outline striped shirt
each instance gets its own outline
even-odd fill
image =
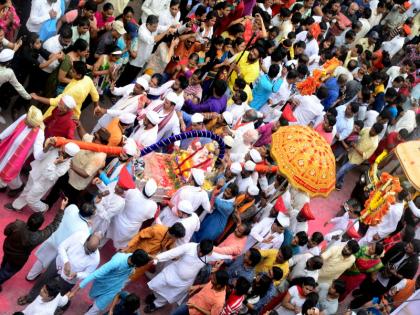
[[[227,299],[225,304],[220,314],[221,315],[227,315],[238,314],[240,310],[245,297],[244,295],[239,296],[234,293],[236,292],[233,292]]]

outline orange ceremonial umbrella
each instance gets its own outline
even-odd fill
[[[396,147],[395,152],[400,162],[400,164],[407,178],[417,191],[420,191],[420,161],[419,157],[420,147],[420,140],[416,140],[412,141],[405,142],[400,144]]]
[[[292,185],[297,188],[306,192],[311,196],[321,196],[326,197],[335,187],[336,169],[335,158],[329,144],[316,132],[312,129],[306,126],[287,126],[278,128],[280,129],[272,135],[271,155],[276,162],[280,173],[285,176]]]

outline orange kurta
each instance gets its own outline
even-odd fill
[[[188,302],[189,303],[193,304],[202,308],[210,313],[210,315],[216,315],[220,314],[220,313],[223,308],[225,302],[226,292],[224,289],[220,291],[216,291],[211,287],[213,286],[211,282],[209,282],[195,295],[190,298]],[[190,315],[202,315],[202,313],[194,308],[190,307],[189,312]]]
[[[115,118],[111,120],[111,121],[107,126],[106,128],[109,132],[110,133],[110,137],[108,142],[108,146],[118,146],[121,144],[123,135],[121,128],[119,124],[119,118]]]
[[[131,253],[138,249],[142,249],[150,255],[157,255],[158,253],[166,251],[174,247],[175,240],[169,236],[168,227],[161,225],[153,225],[153,226],[146,228],[142,230],[133,237],[128,244],[127,249],[124,251]],[[131,277],[131,280],[136,280],[144,274],[148,270],[149,266],[145,267],[137,268],[135,272]]]

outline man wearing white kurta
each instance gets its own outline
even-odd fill
[[[138,128],[134,130],[130,137],[136,142],[137,146],[141,149],[151,145],[158,141],[158,125],[160,121],[160,118],[158,113],[152,110],[147,110],[144,118],[139,124]]]
[[[306,126],[310,124],[314,125],[316,121],[318,121],[324,114],[324,108],[319,99],[316,95],[310,95],[300,96],[301,95],[293,97],[293,99],[297,104],[293,112],[298,124]]]
[[[154,179],[150,179],[146,183],[142,191],[138,189],[131,189],[127,191],[125,199],[125,206],[122,212],[112,218],[106,237],[112,239],[115,249],[121,249],[126,247],[128,243],[140,229],[143,222],[154,217],[157,209],[157,205],[155,201],[151,199],[157,189],[157,185]]]
[[[58,255],[55,261],[51,262],[48,268],[42,276],[38,278],[28,295],[19,298],[18,300],[20,304],[33,302],[38,295],[43,286],[58,275],[60,276],[59,280],[59,286],[63,295],[71,290],[77,282],[84,279],[96,269],[100,261],[100,254],[98,250],[100,239],[96,234],[88,235],[83,231],[73,234],[62,242],[58,248]]]
[[[81,150],[78,145],[70,142],[61,148],[53,148],[49,150],[41,160],[34,160],[31,164],[32,170],[30,171],[28,181],[24,189],[18,198],[11,203],[4,206],[13,210],[20,210],[27,205],[35,212],[44,212],[48,210],[48,205],[41,201],[41,199],[55,183],[59,177],[63,176],[69,170],[71,162],[71,158]],[[46,150],[53,143],[47,140],[46,145]]]
[[[76,205],[72,204],[67,207],[62,220],[58,228],[38,249],[35,254],[37,259],[26,277],[29,280],[33,280],[41,273],[43,269],[48,267],[52,260],[56,258],[58,247],[63,241],[76,232],[83,232],[87,237],[90,233],[91,220],[96,210],[94,205],[90,203],[84,203],[80,210]]]
[[[290,219],[283,213],[279,212],[276,218],[267,217],[262,220],[254,225],[247,240],[245,247],[245,251],[252,247],[256,246],[257,248],[262,249],[280,248],[283,242],[284,238],[284,229],[290,225]]]
[[[167,226],[171,226],[178,222],[182,224],[185,229],[185,233],[184,237],[176,240],[176,244],[179,245],[184,244],[190,242],[192,236],[194,232],[199,231],[200,227],[200,219],[194,211],[193,207],[189,200],[181,200],[178,204],[175,216],[170,210],[165,213],[170,215],[164,215],[158,218],[157,221],[158,224],[162,224]]]
[[[377,241],[386,237],[393,232],[394,232],[403,214],[404,210],[404,202],[408,195],[407,191],[403,190],[397,196],[396,203],[390,206],[388,211],[379,224],[375,226],[370,226],[367,231],[364,237],[358,241],[360,246],[366,245],[370,242]]]
[[[43,150],[44,136],[42,112],[32,105],[27,114],[23,115],[1,133],[0,134],[0,188],[8,187],[12,190],[17,190],[22,186],[22,182],[20,178],[20,170],[28,156],[33,154],[35,159],[41,159],[44,154]]]
[[[287,190],[285,192],[282,197],[286,207],[290,212],[290,209],[302,209],[305,204],[310,202],[310,198],[308,194],[307,193],[296,188],[291,185],[289,185]]]
[[[175,303],[182,304],[189,290],[201,268],[205,266],[207,263],[221,259],[230,259],[233,257],[212,253],[213,245],[211,241],[205,240],[199,243],[188,243],[174,248],[168,251],[158,254],[154,260],[155,264],[176,259],[162,270],[158,275],[147,283],[156,298],[153,303],[146,305],[145,312],[150,312],[167,304]]]
[[[165,97],[163,101],[159,100],[153,101],[147,108],[147,110],[152,110],[158,113],[160,121],[159,125],[157,138],[160,140],[168,137],[172,135],[180,134],[180,121],[176,112],[177,108],[183,105],[183,97],[178,95],[173,92],[169,92]],[[174,144],[179,147],[179,141]]]
[[[208,193],[200,187],[204,184],[204,171],[200,169],[193,168],[191,170],[192,178],[194,186],[189,185],[181,187],[174,195],[171,199],[172,208],[166,206],[161,213],[160,217],[164,225],[170,226],[178,220],[176,213],[179,202],[184,200],[188,200],[191,204],[194,212],[198,210],[200,206],[205,210],[201,213],[200,217],[201,221],[207,213],[211,213],[211,208]]]
[[[235,183],[238,187],[238,192],[241,193],[246,193],[249,187],[254,186],[258,183],[254,180],[252,176],[255,169],[256,165],[254,162],[250,161],[246,161],[243,168],[242,172],[236,176]]]
[[[37,0],[33,0],[31,4],[31,9],[29,18],[27,21],[26,26],[29,32],[39,33],[43,25],[46,21],[51,19],[55,19],[59,20],[63,13],[61,9],[61,1]]]
[[[94,232],[98,232],[105,236],[112,218],[123,210],[125,206],[125,198],[127,190],[136,188],[136,186],[131,175],[125,167],[123,167],[119,175],[118,182],[115,182],[105,187],[102,183],[98,183],[98,187],[102,192],[95,198],[95,202],[97,209],[95,216],[92,223],[92,228]],[[105,239],[102,242],[103,246],[106,241]]]
[[[131,84],[121,87],[114,87],[111,91],[113,95],[118,96],[123,96],[109,109],[102,109],[100,110],[103,115],[98,121],[92,132],[93,133],[102,128],[106,128],[113,118],[121,115],[124,113],[129,113],[137,115],[137,111],[139,110],[139,105],[142,106],[147,105],[144,103],[148,102],[147,95],[147,91],[149,90],[149,86],[147,81],[144,77],[140,77],[136,79],[135,84]]]

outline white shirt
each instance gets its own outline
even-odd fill
[[[341,105],[336,108],[337,112],[337,119],[336,123],[337,133],[338,136],[340,141],[345,139],[352,133],[354,124],[354,119],[345,117],[345,113],[346,107],[345,105]]]
[[[201,268],[205,266],[208,263],[221,259],[230,259],[233,257],[214,253],[210,255],[202,257],[198,257],[197,243],[189,243],[176,247],[165,252],[161,253],[156,256],[155,262],[168,262],[174,260],[168,265],[150,281],[148,283],[149,288],[163,297],[170,303],[178,302],[180,303],[187,295],[189,287],[193,284],[194,280]]]
[[[211,213],[211,208],[209,200],[208,194],[205,190],[199,187],[188,185],[180,188],[174,195],[171,199],[171,201],[176,207],[180,201],[184,200],[188,200],[191,204],[194,212],[201,206],[206,212]]]
[[[250,234],[248,237],[246,245],[244,250],[247,250],[255,245],[259,248],[262,249],[280,248],[281,244],[283,243],[284,237],[283,233],[280,234],[275,232],[273,233],[271,229],[272,224],[273,224],[275,219],[269,217],[263,219],[259,222],[255,224],[251,230]],[[271,236],[274,238],[268,243],[263,243],[263,241]]]
[[[155,41],[154,37],[157,35],[157,31],[152,33],[148,29],[145,22],[139,27],[138,34],[138,50],[136,58],[130,61],[131,65],[139,68],[143,67],[148,60],[152,53],[154,45],[155,45]],[[160,1],[153,1],[156,2],[162,2]]]
[[[151,128],[146,130],[143,124],[141,122],[141,126],[130,136],[136,143],[139,148],[143,148],[151,145],[158,141],[158,125],[156,125]]]
[[[306,245],[302,247],[301,248],[301,252],[302,254],[309,253],[313,255],[313,256],[317,256],[320,255],[321,251],[320,247],[318,246],[317,246],[310,248]]]
[[[0,85],[1,87],[4,83],[9,82],[19,94],[23,99],[29,100],[32,98],[31,97],[22,85],[18,80],[12,68],[9,68],[4,66],[0,66]]]
[[[379,114],[377,111],[373,110],[368,110],[365,115],[364,123],[364,127],[366,128],[371,127],[377,122],[377,118]]]
[[[58,307],[60,307],[64,306],[68,303],[68,299],[67,295],[63,296],[62,297],[59,293],[56,298],[50,301],[46,302],[42,301],[42,297],[38,295],[38,297],[22,311],[25,315],[54,315],[55,312]]]
[[[143,23],[144,26],[146,23],[147,16],[151,15],[155,15],[159,17],[162,12],[169,10],[169,8],[170,0],[145,0],[142,5],[141,10],[142,8],[142,14],[141,18]]]
[[[351,47],[353,47],[357,44],[354,44],[360,39],[365,37],[365,36],[369,31],[372,28],[371,25],[367,19],[363,18],[359,18],[359,20],[362,24],[362,26],[361,30],[357,33],[354,41],[351,45]]]
[[[43,48],[47,50],[50,53],[57,53],[61,52],[64,48],[59,41],[59,39],[60,35],[57,35],[50,38],[43,43]],[[50,64],[46,67],[42,69],[44,71],[48,73],[52,73],[60,64],[60,63],[57,59]],[[39,56],[38,59],[39,62],[42,63],[46,61],[42,56]]]
[[[333,76],[337,77],[341,75],[341,74],[345,74],[347,77],[349,82],[350,81],[354,79],[353,75],[347,68],[342,66],[338,66],[335,70],[333,74]]]
[[[181,12],[180,14],[179,10],[175,17],[173,17],[169,9],[168,9],[164,11],[159,15],[159,24],[158,28],[159,32],[164,32],[168,30],[170,26],[178,26],[179,24]]]
[[[420,216],[420,210],[415,204],[413,201],[409,201],[408,204],[408,205],[414,216],[416,216],[418,219]]]
[[[235,183],[238,187],[238,191],[239,193],[243,193],[247,192],[248,187],[255,185],[253,178],[251,176],[244,178],[240,175],[242,174],[238,174],[236,178]]]
[[[271,100],[273,104],[277,104],[281,102],[285,102],[289,99],[291,92],[291,85],[287,82],[286,78],[282,83],[278,92],[277,93],[273,93],[271,94],[270,99]]]
[[[402,36],[398,35],[391,40],[392,41],[387,41],[383,42],[381,48],[389,53],[391,59],[397,52],[401,50],[401,49],[404,45],[405,39],[405,37],[400,37]]]
[[[40,30],[43,23],[50,19],[51,19],[49,12],[53,9],[57,14],[56,19],[59,19],[62,14],[61,9],[61,1],[57,1],[53,3],[50,3],[46,0],[32,0],[31,7],[30,15],[28,20],[26,24],[27,29],[31,32],[39,33]]]
[[[271,17],[272,15],[272,11],[271,7],[266,8],[263,3],[259,3],[257,4],[259,8],[260,8],[264,11],[267,12]]]
[[[157,112],[159,116],[160,121],[162,121],[167,115],[171,115],[170,119],[168,121],[165,126],[158,130],[157,136],[157,140],[162,140],[160,139],[166,138],[172,135],[173,134],[175,135],[180,133],[180,124],[178,116],[175,111],[167,113],[166,114],[163,108]],[[147,106],[147,110],[153,110],[164,102],[160,99],[154,101]],[[179,146],[180,141],[178,141],[174,144]]]
[[[125,205],[123,211],[112,218],[110,225],[107,232],[107,237],[113,239],[114,247],[118,249],[125,247],[134,235],[138,232],[141,227],[143,222],[154,217],[157,209],[157,205],[155,201],[146,197],[139,189],[135,188],[136,189],[131,189],[126,192],[125,201]]]
[[[79,280],[81,280],[85,278],[96,269],[100,261],[100,254],[98,250],[91,254],[86,254],[84,244],[88,237],[84,231],[82,231],[72,235],[61,243],[58,248],[58,255],[56,259],[56,265],[61,277],[68,282],[74,284]],[[71,268],[71,272],[77,274],[75,278],[69,279],[64,273],[64,265],[69,261]]]
[[[314,256],[310,253],[305,253],[303,254],[295,255],[288,261],[290,269],[290,279],[292,280],[296,278],[305,277],[312,277],[316,281],[318,280],[319,272],[319,270],[307,270],[306,268],[306,264],[309,259],[313,257]]]
[[[310,40],[307,39],[307,31],[302,31],[296,35],[296,39],[295,42],[299,41],[303,41],[306,43],[306,47],[304,53],[308,56],[310,60],[309,62],[311,63],[311,61],[318,57],[319,53],[319,46],[317,40],[314,38]]]
[[[401,76],[404,78],[405,78],[408,76],[407,73],[401,74],[400,71],[401,68],[398,66],[391,66],[386,72],[386,73],[389,77],[389,79],[388,83],[387,88],[392,86],[392,83],[396,77]]]
[[[238,121],[248,109],[250,109],[249,104],[248,106],[247,102],[245,102],[240,105],[238,105],[234,103],[231,105],[227,107],[226,111],[228,111],[232,114],[233,118],[233,122],[232,125],[235,125]]]
[[[31,162],[31,168],[30,174],[31,178],[37,181],[42,181],[42,185],[50,187],[45,187],[46,191],[56,182],[58,178],[64,175],[68,171],[70,167],[71,159],[68,158],[61,163],[55,164],[55,160],[59,157],[59,149],[53,148],[46,152],[39,160],[35,160]]]
[[[177,222],[181,223],[184,226],[185,230],[185,235],[183,238],[179,239],[176,240],[176,245],[178,246],[187,243],[191,240],[191,238],[194,233],[195,232],[199,231],[201,225],[200,220],[196,213],[192,213],[189,217],[180,219]]]
[[[297,120],[298,124],[308,126],[311,122],[313,123],[323,116],[324,110],[323,106],[317,96],[313,95],[302,96],[298,95],[294,97],[299,101],[299,105],[297,105],[293,112],[293,114]]]

